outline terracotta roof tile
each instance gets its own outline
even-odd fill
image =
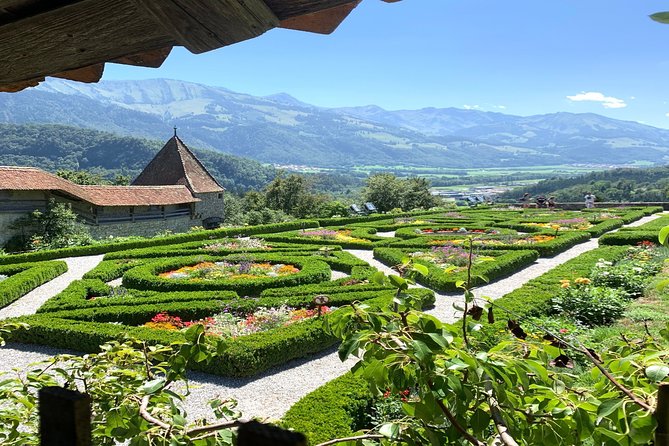
[[[36,168],[26,167],[8,167],[0,166],[0,190],[33,190],[56,191],[67,194],[74,198],[78,199],[100,206],[138,206],[183,204],[201,201],[194,197],[185,185],[161,186],[81,186],[52,174]]]
[[[187,187],[180,185],[173,186],[80,186],[84,190],[88,201],[100,206],[130,206],[169,205],[191,203],[201,201],[192,195]]]
[[[134,181],[132,184],[138,186],[161,185],[170,185],[181,184],[185,185],[194,193],[223,192],[223,188],[213,177],[190,150],[178,137],[174,135],[165,145]]]

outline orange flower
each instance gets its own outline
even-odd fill
[[[574,283],[577,284],[582,285],[586,285],[591,283],[591,280],[587,278],[579,277],[574,280]]]
[[[571,281],[566,279],[562,279],[564,280],[560,280],[561,286],[561,288],[568,288],[570,285]]]

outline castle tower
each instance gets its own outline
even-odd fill
[[[174,135],[157,154],[133,182],[133,186],[185,185],[191,192],[200,201],[194,204],[193,219],[206,228],[215,228],[222,222],[224,215],[224,202],[223,197],[224,189],[207,170],[188,147],[180,140],[175,131]]]

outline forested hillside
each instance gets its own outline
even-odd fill
[[[666,201],[669,197],[669,166],[653,168],[624,168],[598,172],[567,178],[553,178],[542,181],[533,186],[520,188],[502,195],[501,198],[516,198],[526,192],[534,196],[540,195],[553,196],[559,201],[581,201],[587,192],[594,193],[598,201]]]
[[[1,124],[0,129],[0,165],[32,166],[51,171],[64,169],[71,170],[85,170],[100,174],[105,177],[112,178],[120,174],[134,178],[161,148],[165,142],[117,135],[110,133],[57,125],[21,125]],[[265,166],[256,161],[209,150],[200,150],[194,147],[190,147],[208,169],[227,190],[241,192],[250,189],[260,189],[270,182],[275,175],[275,169],[270,166]]]

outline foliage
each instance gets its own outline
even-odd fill
[[[131,178],[127,175],[118,174],[112,179],[105,178],[99,173],[95,173],[85,170],[72,170],[62,169],[56,171],[56,175],[79,185],[130,185]]]
[[[30,263],[4,266],[0,265],[0,275],[9,276],[0,281],[0,308],[5,307],[39,286],[67,271],[67,264],[63,261],[48,261],[44,262]]]
[[[436,206],[440,203],[439,199],[430,193],[430,182],[424,178],[418,177],[412,177],[405,179],[400,179],[391,174],[383,173],[371,175],[367,180],[363,195],[365,201],[374,203],[378,210],[382,212],[387,212],[395,208],[399,208],[405,210],[410,210],[419,208],[428,209]]]
[[[0,410],[0,443],[8,446],[39,445],[38,430],[37,391],[43,387],[60,385],[63,381],[68,388],[84,391],[91,396],[93,443],[97,445],[112,445],[125,442],[130,446],[187,444],[195,446],[233,445],[234,432],[226,428],[234,427],[239,414],[233,410],[236,404],[233,400],[212,400],[210,404],[218,425],[205,427],[205,420],[187,422],[183,402],[188,390],[185,372],[191,363],[206,363],[216,356],[215,346],[208,342],[201,325],[195,325],[184,332],[184,340],[166,345],[150,345],[134,340],[114,341],[101,346],[100,352],[83,356],[59,355],[31,370],[6,373],[0,383],[3,404]]]
[[[32,232],[26,247],[37,251],[89,245],[93,241],[86,227],[77,221],[77,217],[69,204],[59,203],[52,199],[48,201],[46,211],[35,210],[28,217],[21,219],[12,225],[28,229]]]
[[[3,152],[0,156],[0,165],[13,165],[34,166],[50,171],[84,171],[119,184],[118,180],[123,180],[136,177],[163,145],[165,141],[151,141],[144,139],[117,135],[105,132],[59,125],[24,125],[0,124],[0,132],[3,142]],[[275,174],[275,169],[248,158],[243,158],[211,150],[193,149],[198,158],[212,175],[229,191],[239,193],[252,189],[260,189],[270,182]]]
[[[604,286],[589,286],[589,279],[577,278],[574,284],[563,288],[551,301],[552,312],[571,318],[588,327],[610,324],[622,316],[628,303],[625,292],[621,290]],[[579,280],[588,281],[579,284]]]

